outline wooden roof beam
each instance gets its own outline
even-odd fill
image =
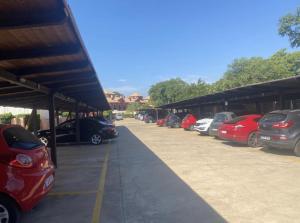
[[[65,72],[86,68],[89,66],[89,62],[87,61],[77,61],[79,62],[74,62],[62,63],[51,65],[45,66],[41,66],[27,67],[15,70],[9,70],[9,72],[13,73],[19,76],[26,77],[27,77],[31,76],[35,74],[39,74],[39,76],[45,73],[50,74],[48,73],[62,72],[67,71]]]
[[[94,74],[95,73],[89,72],[85,73],[71,73],[66,76],[63,76],[59,78],[55,78],[51,76],[50,77],[46,77],[34,79],[36,81],[40,83],[50,85],[60,83],[75,81],[80,81],[91,80],[95,79]]]
[[[90,86],[97,86],[98,84],[98,82],[93,81],[91,82],[87,82],[77,83],[65,85],[62,85],[56,89],[60,90],[69,89],[81,87]]]
[[[40,92],[45,94],[49,94],[49,89],[41,85],[29,80],[23,78],[19,78],[15,75],[11,73],[1,69],[0,72],[0,80],[6,81],[12,84],[13,84],[29,89]]]
[[[23,59],[45,58],[50,57],[60,56],[73,55],[78,53],[81,51],[81,47],[77,44],[74,44],[70,45],[65,45],[52,47],[42,48],[38,48],[26,50],[26,49],[3,51],[0,52],[0,61],[14,60]]]
[[[69,15],[66,9],[65,8],[61,8],[58,10],[54,10],[50,12],[41,12],[29,15],[27,14],[21,15],[23,14],[15,15],[4,15],[0,16],[1,20],[0,25],[0,30],[5,30],[24,29],[37,28],[51,26],[64,24],[67,20],[68,22]]]

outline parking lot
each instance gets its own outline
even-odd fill
[[[197,133],[176,129],[160,128],[153,124],[148,124],[132,119],[117,122],[120,135],[118,139],[99,146],[87,146],[63,147],[59,148],[59,167],[57,171],[56,186],[50,195],[34,210],[24,215],[23,222],[43,222],[47,223],[58,222],[94,222],[103,222],[107,223],[122,222],[132,223],[139,222],[256,222],[299,222],[300,214],[300,159],[289,152],[257,149],[231,144],[206,136],[201,136]]]

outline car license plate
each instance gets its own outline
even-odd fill
[[[214,131],[218,131],[218,129],[211,129]]]
[[[262,136],[260,137],[262,141],[263,140],[270,141],[271,139],[271,137],[269,136]]]
[[[46,179],[44,184],[45,186],[45,188],[47,188],[53,183],[54,179],[53,175],[51,175],[47,178]]]
[[[220,132],[223,134],[227,134],[227,131],[223,130]]]

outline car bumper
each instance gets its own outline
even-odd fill
[[[55,176],[54,167],[38,172],[35,172],[22,174],[18,174],[18,180],[22,179],[24,186],[21,190],[17,191],[13,191],[10,195],[12,195],[18,203],[22,211],[28,211],[35,207],[48,193],[53,187],[54,186]]]
[[[212,136],[218,136],[218,129],[210,129],[209,131],[209,135]]]
[[[266,146],[275,148],[282,149],[293,150],[295,146],[296,142],[296,141],[292,139],[288,139],[282,140],[278,139],[279,136],[272,135],[261,133],[259,133],[258,138],[259,136],[259,140],[262,146]],[[275,141],[274,137],[278,138]],[[263,137],[265,138],[262,138]]]
[[[283,141],[268,141],[259,139],[260,142],[262,146],[266,146],[275,148],[280,149],[293,150],[294,148],[294,142],[290,141],[291,140]]]
[[[195,131],[202,132],[208,132],[208,127],[202,126],[195,126],[194,129]]]

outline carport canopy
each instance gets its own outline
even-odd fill
[[[51,134],[49,146],[51,147],[51,153],[54,164],[57,164],[56,159],[56,142],[55,119],[55,110],[76,111],[76,142],[80,141],[79,120],[78,112],[101,111],[110,109],[103,90],[77,28],[74,18],[70,9],[65,0],[10,0],[0,2],[0,105],[16,107],[33,108],[33,114],[36,114],[36,109],[48,109]]]
[[[54,100],[55,108],[68,111],[75,110],[75,104],[79,104],[79,110],[86,111],[106,110],[110,109],[102,88],[83,42],[78,31],[76,24],[69,7],[64,0],[24,0],[0,1],[0,105],[7,106],[21,107],[43,109],[49,109],[49,95],[54,95]]]
[[[263,101],[267,98],[280,98],[284,97],[289,98],[300,98],[300,75],[287,78],[248,85],[227,90],[224,91],[197,97],[173,103],[166,104],[159,107],[165,109],[183,109],[197,107],[211,104],[215,104],[227,102],[259,101]]]

